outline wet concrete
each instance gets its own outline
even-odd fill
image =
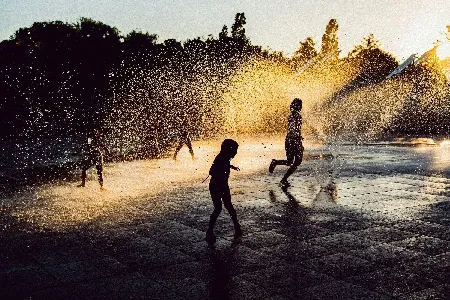
[[[447,158],[449,149],[366,146],[341,146],[337,148],[309,150],[308,157],[292,177],[290,189],[281,189],[278,183],[286,169],[278,166],[273,174],[268,174],[266,167],[233,174],[230,183],[232,198],[245,233],[239,241],[234,240],[231,220],[224,210],[217,223],[216,232],[218,239],[214,247],[210,247],[203,241],[212,205],[206,185],[199,182],[179,184],[172,182],[170,188],[126,202],[113,214],[98,214],[93,218],[61,227],[38,222],[44,218],[22,218],[13,204],[4,204],[1,211],[0,252],[0,299],[281,299],[450,299],[450,164]],[[283,154],[277,147],[256,157],[253,163],[269,164],[271,158]],[[58,211],[62,219],[70,208]],[[242,156],[236,165],[249,158]]]

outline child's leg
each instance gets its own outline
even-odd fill
[[[269,167],[269,173],[273,173],[274,170],[277,165],[289,165],[292,163],[288,160],[280,160],[272,159],[271,163]]]
[[[194,154],[190,138],[188,137],[187,137],[185,142],[189,150],[191,156],[194,160],[195,155],[194,157]]]
[[[173,158],[175,160],[176,158],[178,153],[182,147],[184,143],[185,142],[181,139],[179,142],[179,143],[175,151]]]
[[[98,182],[99,180],[100,187],[103,187],[103,179],[102,175],[103,167],[101,163],[97,163],[96,166],[97,173],[98,177]]]
[[[287,165],[291,166],[293,164],[295,157],[295,156],[290,153],[289,154],[287,150],[287,159],[285,160],[277,160],[273,159],[271,163],[271,166],[272,172],[276,165]]]
[[[274,160],[276,159],[273,160],[275,165],[291,165],[292,163],[292,161],[287,159],[285,160]]]
[[[86,186],[85,185],[87,174],[87,170],[83,165],[81,178],[81,182],[80,186],[82,187]]]
[[[302,160],[302,156],[300,155],[295,155],[290,167],[287,171],[283,177],[281,181],[283,182],[287,182],[288,177],[292,175],[300,164],[301,164]]]
[[[207,229],[205,240],[210,244],[214,244],[216,241],[216,237],[213,230],[217,219],[220,214],[222,209],[221,194],[219,189],[215,185],[210,183],[210,192],[214,207],[214,210],[211,215],[210,218],[208,230]]]
[[[81,182],[80,187],[84,187],[85,185],[86,180],[87,176],[87,171],[92,165],[91,159],[89,156],[88,158],[84,158],[86,159],[82,162],[82,167]]]
[[[271,163],[269,167],[269,173],[273,173],[274,170],[277,165],[292,165],[292,164],[294,160],[294,156],[293,154],[291,142],[288,140],[286,140],[285,143],[285,148],[287,160],[280,160],[272,159]]]
[[[230,191],[228,186],[227,185],[223,192],[222,197],[223,203],[225,207],[229,213],[232,219],[234,226],[235,232],[235,236],[241,236],[242,232],[240,224],[239,224],[236,211],[231,201],[231,196]]]
[[[210,183],[210,192],[214,207],[214,210],[211,215],[210,218],[208,231],[212,231],[216,222],[217,219],[221,212],[222,208],[221,194],[220,189],[219,189],[214,185]]]
[[[288,184],[287,180],[289,176],[293,174],[302,161],[303,152],[303,148],[301,144],[295,141],[286,141],[286,150],[287,160],[285,161],[289,162],[290,167],[282,178],[281,183],[286,186]]]

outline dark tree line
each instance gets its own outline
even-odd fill
[[[65,132],[79,131],[83,128],[92,126],[92,120],[97,120],[102,97],[108,93],[108,85],[107,80],[109,70],[118,62],[121,51],[121,44],[118,30],[102,23],[82,18],[78,24],[68,24],[57,21],[51,22],[35,23],[32,27],[19,29],[10,40],[4,41],[0,44],[0,75],[2,84],[1,91],[2,96],[1,107],[2,116],[8,116],[1,123],[3,136],[54,134]]]
[[[263,61],[287,70],[294,75],[304,67],[306,71],[296,77],[300,86],[308,76],[322,77],[325,84],[330,78],[351,78],[337,83],[338,88],[324,101],[317,104],[316,111],[328,116],[322,118],[324,131],[328,133],[347,129],[341,125],[342,107],[352,108],[346,101],[359,91],[372,91],[371,87],[385,86],[386,76],[399,65],[393,56],[382,49],[372,34],[345,57],[339,59],[338,24],[334,18],[326,26],[319,50],[312,37],[302,41],[293,57],[289,58],[282,53],[270,52],[252,44],[245,32],[246,19],[244,13],[237,13],[230,30],[225,25],[217,37],[197,38],[181,42],[174,39],[159,42],[157,34],[135,31],[122,36],[118,29],[92,19],[82,18],[74,25],[58,21],[34,23],[31,27],[18,29],[11,39],[0,42],[0,135],[2,139],[13,138],[58,137],[84,133],[95,127],[102,128],[114,144],[121,149],[130,149],[136,157],[152,157],[170,147],[184,118],[189,117],[193,135],[199,138],[219,133],[223,122],[223,108],[222,96],[229,90],[231,78],[245,65]],[[399,134],[416,132],[447,133],[450,125],[447,115],[449,104],[448,83],[440,69],[428,63],[409,67],[393,79],[411,87],[394,117],[383,125],[382,130]],[[359,103],[363,107],[371,101],[369,97]]]
[[[169,144],[181,119],[188,114],[192,117],[191,123],[194,130],[202,128],[197,134],[213,133],[219,126],[216,119],[220,119],[220,105],[216,108],[217,100],[226,89],[226,80],[241,64],[255,57],[269,54],[258,47],[252,46],[245,33],[245,14],[238,13],[229,33],[226,25],[217,37],[209,36],[206,40],[199,38],[180,42],[174,39],[159,42],[156,34],[134,31],[123,37],[116,28],[84,17],[74,24],[59,22],[36,22],[29,28],[20,28],[10,39],[0,42],[0,117],[1,138],[16,138],[55,137],[84,133],[95,127],[102,127],[119,144],[130,144],[139,145],[140,156],[153,156],[152,144],[156,131],[163,148]]]

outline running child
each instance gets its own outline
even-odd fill
[[[302,100],[298,98],[295,98],[290,105],[290,109],[291,113],[288,119],[288,127],[287,134],[285,140],[285,148],[287,159],[285,160],[279,160],[273,159],[269,167],[269,173],[273,173],[274,170],[277,165],[286,165],[290,166],[289,168],[283,177],[280,183],[283,187],[287,187],[291,185],[288,181],[288,177],[293,174],[302,161],[304,148],[302,144],[303,139],[301,135],[302,119],[300,112],[302,108]]]

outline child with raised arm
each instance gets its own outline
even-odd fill
[[[213,230],[217,219],[221,212],[222,208],[222,203],[228,211],[233,221],[235,233],[233,237],[238,238],[242,235],[241,227],[238,221],[236,212],[232,204],[230,191],[228,181],[230,173],[230,168],[239,171],[239,168],[231,165],[230,161],[237,154],[238,144],[237,142],[231,139],[225,139],[222,143],[220,153],[216,156],[208,174],[212,176],[209,184],[209,188],[214,208],[214,210],[210,216],[209,227],[207,231],[205,240],[210,244],[214,244],[216,240],[216,237]]]
[[[273,173],[274,170],[277,165],[286,165],[290,166],[289,168],[283,177],[280,183],[282,187],[286,187],[290,186],[288,181],[288,177],[293,174],[302,161],[304,148],[302,144],[303,139],[301,135],[302,119],[300,112],[302,108],[302,99],[296,98],[291,102],[290,107],[291,113],[288,119],[288,127],[287,134],[285,140],[285,148],[287,159],[285,160],[279,160],[273,159],[269,167],[269,173]]]

